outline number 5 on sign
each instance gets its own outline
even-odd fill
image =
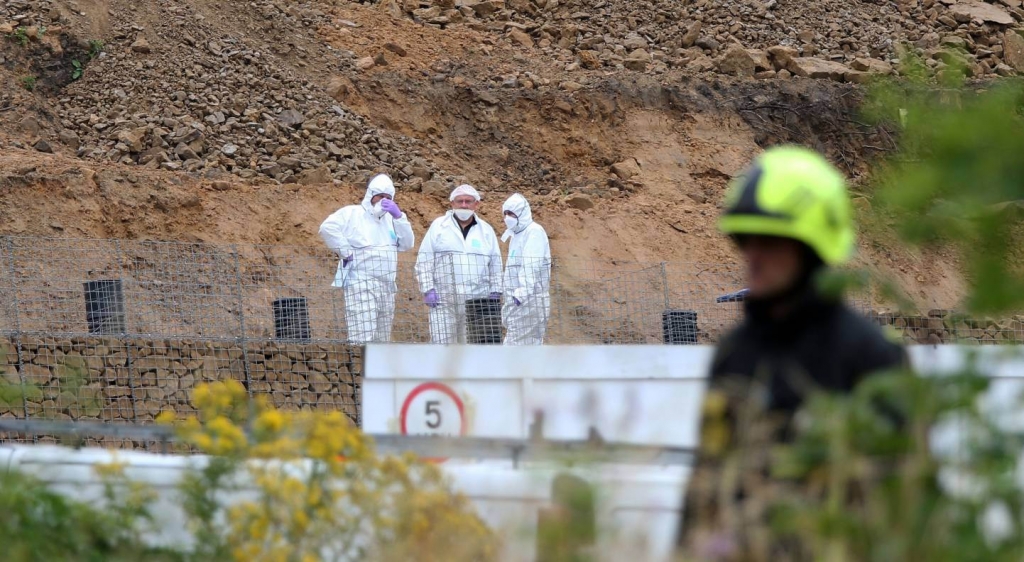
[[[464,405],[458,395],[449,386],[436,382],[427,382],[416,387],[405,397],[400,414],[401,433],[407,435],[432,435],[455,436],[465,434]]]

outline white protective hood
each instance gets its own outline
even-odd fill
[[[393,199],[395,195],[395,188],[391,179],[386,174],[379,174],[371,179],[368,185],[367,190],[361,203],[362,207],[371,214],[373,214],[373,205],[372,200],[376,195],[387,194]]]
[[[501,239],[504,243],[515,234],[522,232],[533,222],[532,215],[529,203],[523,195],[516,193],[509,197],[502,205],[502,212],[510,211],[518,217],[518,222],[515,228],[506,230]]]

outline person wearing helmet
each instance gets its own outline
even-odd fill
[[[418,251],[415,271],[425,305],[429,307],[429,326],[432,344],[467,343],[466,306],[470,301],[485,303],[497,309],[500,305],[502,260],[498,240],[492,227],[476,214],[481,198],[479,192],[471,185],[459,185],[450,195],[451,210],[432,222]],[[494,329],[501,335],[495,311]]]
[[[390,341],[395,308],[397,261],[397,253],[411,250],[416,243],[410,221],[394,201],[395,187],[390,177],[381,173],[370,180],[361,204],[343,207],[328,217],[320,226],[319,233],[325,244],[341,258],[332,286],[344,289],[345,315],[349,340],[358,343]]]
[[[511,239],[503,281],[505,298],[502,310],[502,322],[506,329],[504,345],[539,345],[543,343],[550,309],[550,294],[551,256],[547,233],[541,225],[533,221],[530,205],[523,195],[516,193],[509,197],[502,206],[505,224],[507,228],[501,239],[503,243]]]
[[[907,365],[904,349],[888,340],[880,329],[837,298],[820,291],[817,281],[826,268],[842,266],[851,258],[856,244],[850,201],[842,174],[817,153],[803,148],[786,146],[768,149],[730,186],[719,228],[733,239],[746,267],[747,290],[744,296],[744,320],[720,341],[712,362],[702,424],[700,459],[688,488],[679,542],[699,551],[700,533],[689,532],[698,524],[703,525],[708,515],[721,514],[717,507],[718,490],[708,486],[720,472],[715,459],[728,446],[735,445],[743,429],[738,426],[738,416],[748,417],[754,408],[772,423],[768,439],[774,443],[792,438],[792,418],[811,392],[848,393],[869,374]],[[701,518],[699,523],[686,520]]]

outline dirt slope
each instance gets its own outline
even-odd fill
[[[590,18],[577,18],[572,4],[505,2],[493,13],[472,1],[424,14],[436,6],[390,3],[252,1],[243,5],[207,0],[27,0],[0,7],[0,25],[36,30],[33,38],[0,42],[0,233],[315,245],[317,224],[336,207],[358,201],[364,180],[374,171],[389,171],[398,182],[399,200],[420,233],[445,206],[447,192],[458,182],[471,181],[485,193],[484,218],[500,225],[498,209],[505,194],[523,190],[550,233],[556,256],[652,262],[733,262],[731,247],[713,230],[719,202],[729,179],[765,145],[797,141],[824,151],[855,179],[863,173],[870,158],[892,145],[888,135],[855,122],[859,87],[823,79],[728,77],[728,40],[743,40],[756,49],[792,42],[801,54],[888,58],[892,49],[871,50],[865,35],[845,48],[820,9],[806,11],[799,26],[756,28],[737,6],[745,31],[722,35],[723,8],[686,2],[674,21],[653,4],[604,1]],[[954,306],[963,291],[955,259],[944,254],[920,256],[877,242],[863,245],[860,260],[896,276],[924,306]],[[915,13],[946,5],[906,8],[857,2],[846,17],[868,14],[868,27],[919,41],[931,27],[907,23]],[[628,64],[615,45],[637,46],[637,36],[653,54],[645,65]],[[970,20],[953,34],[1000,37],[1006,27]],[[704,46],[682,46],[693,21],[702,21]],[[798,9],[779,1],[775,17]],[[809,29],[814,33],[805,49],[798,34]],[[27,75],[37,77],[33,92],[24,88]]]

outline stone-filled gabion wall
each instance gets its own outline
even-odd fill
[[[21,335],[0,337],[0,416],[6,417],[129,422],[152,422],[161,411],[173,410],[182,415],[194,412],[191,396],[194,387],[203,382],[232,379],[242,382],[251,394],[269,395],[272,404],[285,409],[341,410],[356,422],[359,416],[358,389],[361,379],[362,347],[341,343],[290,343],[275,341],[219,341],[127,339],[83,337],[60,338]]]
[[[948,310],[936,309],[924,315],[914,315],[876,311],[869,314],[870,318],[881,326],[894,328],[907,344],[945,344],[950,343],[991,345],[1000,344],[1017,344],[1024,343],[1024,324],[1021,317],[1000,320],[971,318]]]

